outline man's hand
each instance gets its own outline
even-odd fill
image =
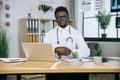
[[[58,56],[60,59],[62,55],[66,56],[70,55],[71,51],[69,48],[65,47],[56,47],[54,50],[55,54],[56,52]]]

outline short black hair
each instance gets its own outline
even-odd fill
[[[56,13],[58,12],[62,12],[62,11],[66,12],[69,17],[69,14],[67,8],[63,6],[58,7],[56,8],[54,13],[56,18]]]

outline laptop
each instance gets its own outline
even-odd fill
[[[51,44],[45,43],[22,43],[23,50],[25,54],[26,58],[28,58],[28,60],[35,61],[57,61],[54,55],[54,54]]]

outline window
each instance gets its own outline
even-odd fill
[[[116,12],[120,11],[120,0],[111,0],[111,4],[110,2],[111,6],[110,4],[111,10],[111,12]]]

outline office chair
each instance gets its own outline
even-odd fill
[[[90,50],[90,57],[94,56],[93,55],[94,50],[100,49],[99,48],[99,43],[93,43],[95,42],[91,43],[92,42],[88,43],[87,44]]]

